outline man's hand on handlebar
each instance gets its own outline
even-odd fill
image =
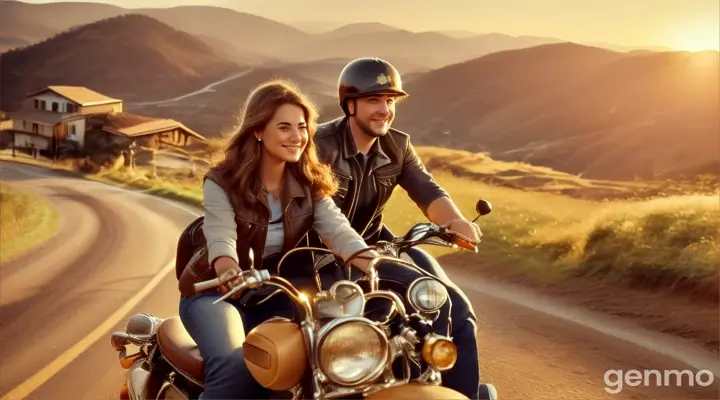
[[[456,234],[462,239],[474,244],[476,244],[480,242],[482,235],[482,233],[478,225],[463,218],[458,218],[450,221],[441,227],[446,228]]]
[[[442,226],[452,233],[454,237],[453,243],[463,248],[477,252],[477,245],[482,237],[482,233],[479,227],[474,223],[462,218],[453,219],[453,220]]]

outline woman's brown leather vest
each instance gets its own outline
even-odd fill
[[[252,208],[242,207],[236,193],[231,186],[228,180],[212,169],[204,178],[214,180],[227,193],[235,212],[235,221],[237,225],[237,250],[240,267],[244,269],[249,268],[247,255],[251,246],[257,263],[262,260],[270,215],[270,209],[266,197],[259,195],[259,201]],[[309,186],[305,188],[290,170],[286,169],[282,196],[281,201],[283,212],[284,238],[283,253],[292,249],[305,237],[312,226],[314,219],[314,204]],[[183,296],[189,296],[193,294],[193,284],[217,277],[215,270],[210,267],[205,249],[206,243],[202,227],[203,217],[199,217],[182,233],[191,235],[191,241],[184,241],[192,244],[194,257],[188,262],[178,261],[176,271],[179,281],[179,290]]]

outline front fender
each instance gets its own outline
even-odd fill
[[[381,390],[366,397],[366,400],[436,400],[440,399],[447,400],[460,400],[469,399],[468,397],[454,390],[441,386],[427,385],[416,383],[410,383],[405,385],[397,386]]]

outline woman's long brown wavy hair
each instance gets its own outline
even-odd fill
[[[301,184],[310,186],[312,195],[314,200],[334,195],[338,187],[329,166],[319,161],[313,138],[317,127],[318,113],[314,104],[292,83],[284,80],[272,80],[259,85],[254,89],[245,102],[239,129],[229,141],[225,151],[225,158],[213,169],[227,180],[234,192],[233,194],[246,207],[253,207],[262,191],[260,171],[263,149],[253,133],[263,130],[271,120],[278,108],[285,104],[292,104],[298,106],[304,110],[308,133],[308,142],[298,162],[286,164],[286,169],[296,177]]]

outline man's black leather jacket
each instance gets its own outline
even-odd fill
[[[355,156],[358,152],[351,135],[347,117],[342,117],[332,121],[320,124],[314,137],[320,159],[331,166],[333,172],[339,182],[339,189],[333,200],[352,223],[357,217],[370,222],[362,228],[355,227],[370,245],[377,240],[382,228],[383,210],[395,187],[399,185],[407,192],[409,196],[425,214],[429,205],[437,199],[448,195],[433,179],[420,160],[412,145],[408,134],[391,128],[388,133],[378,139],[378,146],[373,149],[377,152],[370,166],[369,172],[365,174]],[[369,185],[368,197],[374,199],[374,213],[365,216],[357,215],[356,210],[360,194],[359,185]],[[314,233],[309,236],[312,244],[317,246],[319,242]]]

